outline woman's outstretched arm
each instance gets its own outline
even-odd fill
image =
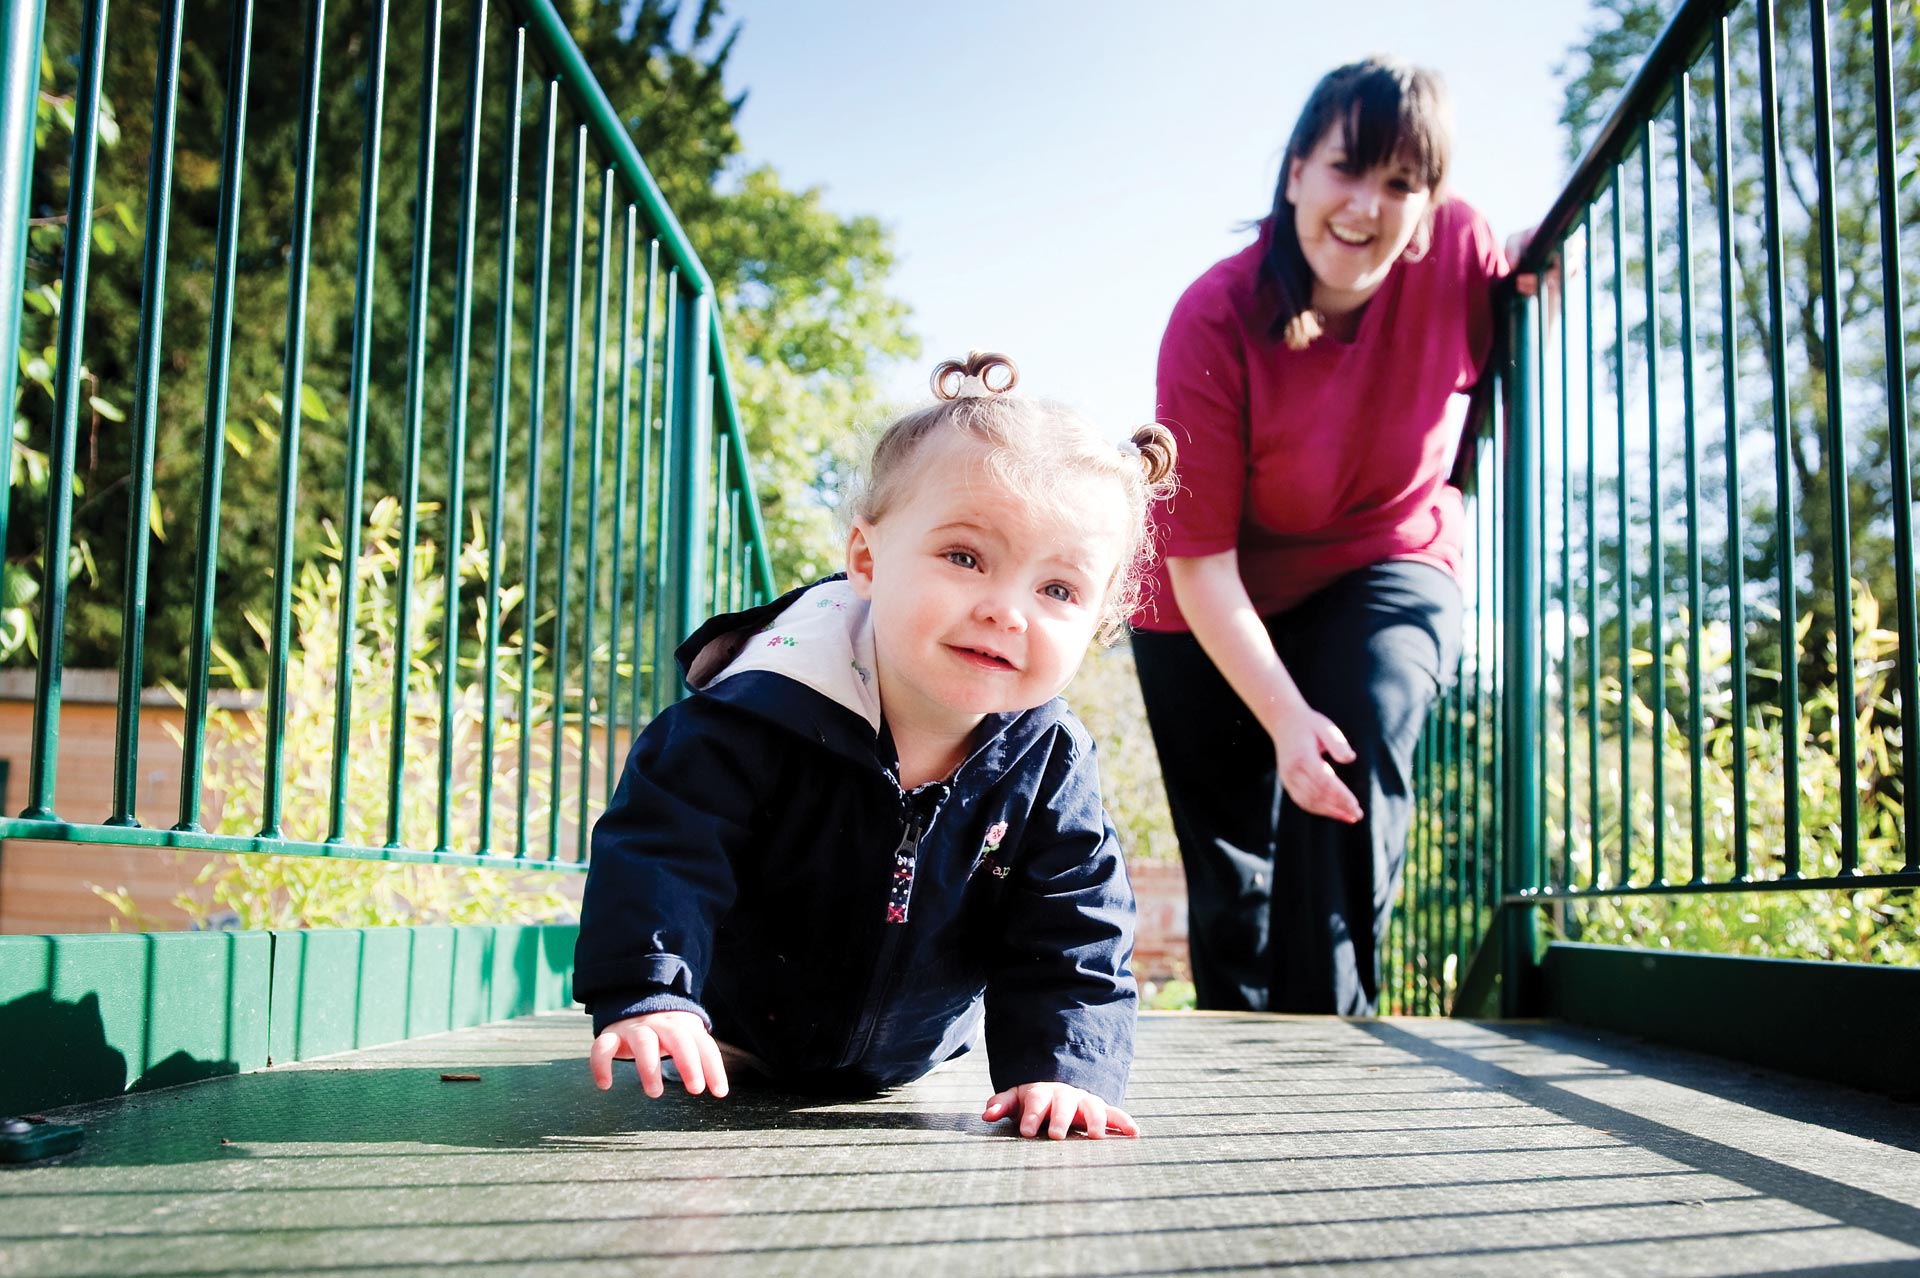
[[[1288,798],[1306,811],[1350,823],[1358,821],[1362,814],[1358,801],[1326,761],[1351,762],[1355,756],[1339,727],[1309,706],[1280,658],[1239,574],[1237,549],[1199,557],[1169,557],[1166,564],[1178,609],[1204,651],[1273,739],[1281,784]]]

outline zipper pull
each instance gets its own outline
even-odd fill
[[[888,924],[903,924],[907,921],[912,885],[917,862],[918,847],[923,833],[923,819],[918,811],[910,808],[908,822],[900,843],[895,850],[891,885],[886,916]]]
[[[951,787],[935,781],[902,795],[907,819],[906,829],[894,855],[893,877],[887,909],[887,923],[904,924],[907,919],[919,845],[937,812],[951,794]]]

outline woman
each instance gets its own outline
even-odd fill
[[[1451,398],[1474,385],[1493,345],[1493,288],[1507,265],[1483,217],[1444,193],[1452,121],[1436,75],[1386,58],[1337,68],[1316,86],[1288,143],[1272,211],[1252,246],[1208,270],[1178,301],[1164,337],[1158,365],[1159,417],[1180,443],[1182,491],[1157,511],[1163,567],[1135,621],[1134,652],[1186,869],[1194,979],[1200,1007],[1371,1015],[1379,992],[1379,959],[1412,812],[1411,759],[1429,707],[1450,678],[1459,654],[1464,517],[1461,494],[1446,482],[1461,429]]]

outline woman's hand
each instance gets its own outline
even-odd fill
[[[1511,270],[1515,269],[1531,244],[1539,227],[1535,226],[1513,233],[1505,243],[1505,256]],[[1557,313],[1562,285],[1561,262],[1557,253],[1549,262],[1544,281],[1546,300],[1550,312]],[[1541,291],[1543,281],[1540,275],[1531,272],[1514,275],[1516,291],[1523,296],[1533,296]]]
[[[1363,814],[1357,799],[1327,763],[1329,757],[1341,764],[1353,762],[1356,756],[1340,729],[1329,719],[1301,703],[1296,709],[1283,716],[1272,732],[1279,778],[1287,799],[1306,811],[1350,824],[1358,822]]]
[[[633,1059],[644,1092],[653,1099],[664,1095],[662,1057],[671,1057],[689,1095],[707,1091],[717,1098],[727,1096],[729,1086],[719,1047],[698,1015],[683,1011],[661,1011],[615,1021],[593,1041],[588,1064],[595,1083],[602,1091],[611,1088],[614,1059]]]

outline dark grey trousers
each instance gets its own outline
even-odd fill
[[[1284,799],[1270,739],[1189,633],[1135,632],[1132,646],[1184,864],[1189,896],[1189,939],[1198,1003],[1202,1008],[1372,1015],[1380,986],[1379,954],[1402,869],[1413,805],[1412,758],[1429,709],[1455,672],[1461,641],[1462,592],[1450,573],[1422,562],[1391,561],[1352,573],[1283,614],[1265,619],[1275,647],[1309,704],[1340,727],[1358,758],[1335,769],[1365,813],[1355,826],[1309,814]]]

